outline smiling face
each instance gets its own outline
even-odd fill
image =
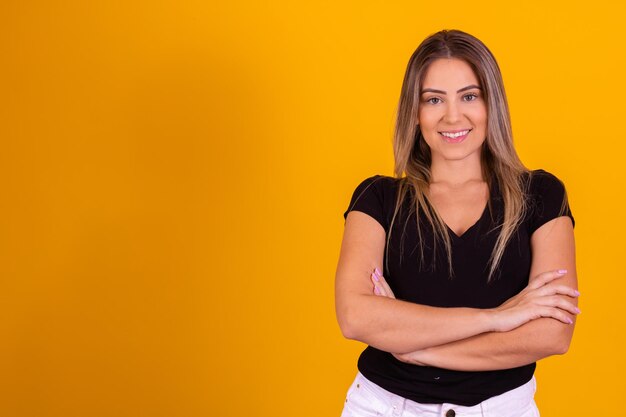
[[[465,61],[454,58],[441,58],[432,62],[427,69],[423,80],[419,104],[418,121],[423,136],[430,149],[433,163],[454,160],[465,160],[469,158],[476,158],[480,162],[480,151],[487,134],[487,107],[477,78],[473,70]]]

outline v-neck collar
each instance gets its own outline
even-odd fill
[[[477,221],[473,224],[460,235],[458,235],[444,222],[447,230],[451,238],[455,241],[464,241],[468,239],[475,231],[482,222],[484,218],[488,215],[490,205],[493,205],[496,195],[499,191],[499,188],[497,184],[497,180],[494,179],[490,187],[488,199],[480,217],[476,220]]]
[[[473,224],[460,235],[458,235],[449,227],[447,223],[444,222],[448,231],[452,238],[459,240],[466,240],[470,233],[472,233],[474,229],[478,227],[482,220],[486,215],[489,209],[489,200],[487,203],[481,215],[475,223]]]

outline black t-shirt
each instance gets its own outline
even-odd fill
[[[414,210],[408,215],[411,205],[409,192],[402,206],[402,210],[394,221],[389,244],[385,246],[383,273],[396,298],[420,304],[439,307],[494,308],[527,287],[531,264],[530,238],[533,232],[546,222],[559,216],[565,189],[563,183],[551,173],[543,170],[535,170],[526,190],[529,200],[529,209],[523,221],[509,241],[496,272],[488,284],[488,260],[495,245],[503,215],[503,202],[496,180],[490,188],[490,205],[486,206],[479,220],[459,237],[451,229],[447,228],[452,244],[452,263],[455,277],[449,278],[447,257],[443,244],[438,244],[436,261],[433,265],[433,231],[424,214],[420,211],[420,228],[424,246],[424,266],[419,263],[420,253],[417,243],[417,227]],[[470,406],[529,382],[535,370],[535,363],[507,370],[468,372],[408,364],[398,360],[389,353],[369,346],[360,355],[357,368],[365,377],[389,391],[420,403],[451,403]],[[378,175],[363,180],[354,192],[344,218],[353,210],[364,212],[380,223],[388,236],[396,200],[399,179]],[[568,205],[565,214],[575,221]]]

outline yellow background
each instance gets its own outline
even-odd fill
[[[363,344],[342,338],[334,316],[333,281],[343,227],[343,215],[355,186],[370,174],[392,174],[391,136],[394,112],[407,60],[422,38],[442,28],[458,28],[476,35],[490,47],[501,65],[510,102],[517,150],[528,167],[546,169],[565,181],[576,222],[577,255],[582,309],[570,353],[539,363],[537,400],[544,417],[620,415],[612,400],[623,397],[626,370],[623,266],[625,155],[624,113],[626,61],[622,12],[605,1],[518,2],[505,7],[498,1],[309,2],[95,1],[4,1],[0,6],[1,99],[0,112],[0,416],[72,417],[77,416],[338,416]]]

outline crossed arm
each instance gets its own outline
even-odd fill
[[[578,312],[576,305],[577,290],[573,228],[570,218],[565,217],[556,218],[537,229],[531,238],[532,261],[529,287],[496,309],[438,308],[423,306],[394,299],[393,294],[381,276],[378,282],[365,279],[382,261],[385,234],[381,226],[368,215],[358,212],[348,214],[336,280],[336,305],[339,324],[346,337],[364,342],[385,351],[391,352],[400,360],[418,365],[426,365],[458,370],[487,370],[511,368],[524,365],[545,357],[566,352],[572,337],[575,317]],[[555,273],[561,269],[567,269],[567,274]],[[372,282],[376,285],[377,295],[372,291]]]
[[[552,355],[566,353],[572,331],[563,331],[560,324],[553,319],[543,318],[526,324],[512,331],[504,333],[491,332],[450,343],[402,355],[394,355],[401,361],[418,365],[425,365],[448,369],[464,371],[481,371],[507,369],[522,366]],[[560,332],[571,334],[561,334]]]

